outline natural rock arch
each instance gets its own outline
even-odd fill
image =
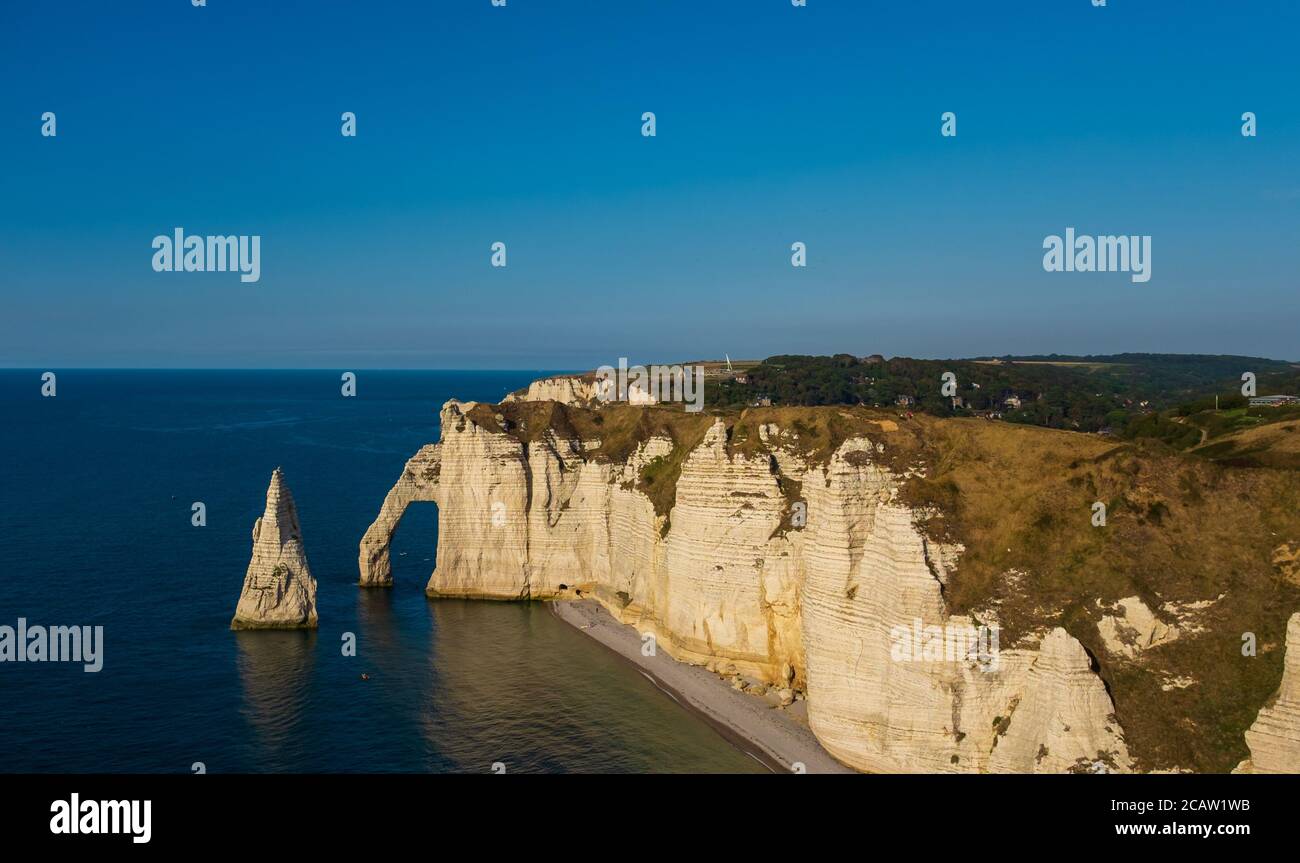
[[[418,501],[438,502],[439,478],[441,466],[441,444],[429,444],[421,448],[407,463],[401,476],[387,494],[377,517],[367,530],[361,541],[359,555],[360,587],[386,587],[392,585],[390,546],[393,534],[410,503]]]

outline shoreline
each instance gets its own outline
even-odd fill
[[[552,614],[602,645],[630,664],[658,688],[684,708],[701,718],[731,744],[775,773],[793,773],[795,763],[803,763],[806,773],[857,773],[836,760],[822,748],[806,724],[793,715],[806,701],[796,702],[796,706],[786,709],[777,708],[770,701],[734,690],[714,673],[702,667],[675,660],[664,651],[652,656],[642,656],[640,636],[634,626],[622,624],[594,600],[556,600],[548,603]]]

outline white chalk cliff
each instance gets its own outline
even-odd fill
[[[678,659],[712,666],[724,662],[773,684],[793,671],[794,685],[806,692],[810,727],[827,751],[850,766],[870,772],[1092,772],[1129,770],[1131,761],[1108,694],[1083,646],[1061,628],[1043,633],[1039,643],[1002,650],[995,670],[967,658],[898,660],[891,653],[893,628],[987,622],[949,616],[940,580],[960,550],[936,545],[916,525],[918,515],[898,497],[903,479],[886,465],[883,444],[851,437],[818,464],[799,454],[790,431],[763,425],[763,450],[751,457],[728,450],[728,427],[718,420],[683,460],[671,511],[660,515],[638,484],[643,467],[674,448],[669,438],[650,436],[624,461],[592,457],[596,443],[548,430],[524,439],[471,419],[472,405],[451,401],[441,409],[441,443],[425,447],[411,459],[360,546],[361,585],[391,584],[387,544],[408,503],[428,499],[438,504],[437,565],[426,588],[430,596],[511,599],[594,598]],[[791,523],[790,483],[799,483],[807,518]]]
[[[525,393],[521,395],[513,393],[506,395],[502,402],[527,401],[554,401],[567,405],[589,405],[597,402],[598,381],[594,379],[584,379],[580,376],[565,375],[536,380],[531,382]]]
[[[1234,772],[1251,773],[1300,773],[1300,612],[1289,619],[1286,635],[1286,649],[1283,677],[1278,692],[1272,702],[1261,709],[1255,722],[1244,735],[1251,754]]]
[[[1165,623],[1155,616],[1139,596],[1129,596],[1115,602],[1115,612],[1103,615],[1097,628],[1109,653],[1129,659],[1135,659],[1145,651],[1176,640],[1180,635],[1179,628]]]
[[[264,514],[256,520],[252,531],[253,548],[243,587],[231,625],[232,630],[317,628],[318,623],[316,608],[316,582],[311,574],[304,548],[295,503],[280,469],[276,467],[268,487]]]

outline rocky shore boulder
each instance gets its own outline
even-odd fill
[[[311,574],[304,548],[295,503],[280,468],[275,468],[267,491],[265,512],[254,524],[252,554],[231,627],[235,630],[316,628],[318,624],[316,608],[316,582]]]

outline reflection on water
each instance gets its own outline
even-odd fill
[[[237,665],[243,694],[244,712],[267,759],[273,763],[281,763],[289,757],[288,747],[300,738],[305,724],[309,690],[308,683],[314,663],[317,635],[308,631],[237,631],[232,634],[237,644]]]
[[[690,716],[622,660],[560,620],[543,603],[509,603],[442,600],[429,603],[431,675],[437,696],[423,706],[422,725],[427,740],[460,770],[486,772],[495,761],[505,762],[508,772],[763,772],[762,766],[724,742],[709,726]]]
[[[358,627],[365,635],[369,654],[373,653],[372,659],[381,659],[386,655],[392,655],[396,647],[397,625],[393,603],[393,590],[386,588],[356,588],[356,608]]]
[[[429,600],[411,586],[356,591],[356,623],[312,632],[249,631],[235,633],[243,713],[252,732],[248,756],[257,771],[417,771],[487,773],[499,761],[511,772],[763,772],[763,768],[659,691],[626,662],[560,620],[542,603]],[[342,656],[342,634],[355,630],[357,656]]]

